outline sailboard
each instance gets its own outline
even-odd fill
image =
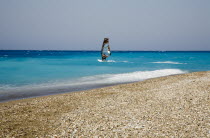
[[[104,39],[101,50],[101,57],[103,61],[107,59],[105,58],[108,58],[111,54],[111,52],[109,42],[109,38],[104,38]]]

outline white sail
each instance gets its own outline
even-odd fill
[[[110,47],[109,43],[109,39],[108,38],[104,38],[104,40],[101,50],[101,54],[102,60],[104,60],[111,55]]]

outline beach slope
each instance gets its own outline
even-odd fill
[[[210,137],[210,118],[210,71],[206,72],[199,72],[151,79],[140,82],[120,85],[78,92],[40,97],[0,103],[0,137],[57,137],[77,137],[81,136],[88,137],[98,136],[105,137],[163,137],[169,136],[180,137]]]

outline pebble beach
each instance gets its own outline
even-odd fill
[[[77,92],[24,99],[0,103],[0,137],[210,137],[210,71],[199,72],[155,78],[139,82],[119,85]]]

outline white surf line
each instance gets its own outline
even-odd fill
[[[161,61],[163,62],[159,61],[157,62],[150,62],[152,63],[156,63],[163,64],[161,63],[166,64],[188,64],[186,63],[182,63],[170,61]]]

